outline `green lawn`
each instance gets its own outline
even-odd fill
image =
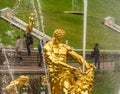
[[[120,6],[120,1],[118,0],[94,0],[89,0],[88,3],[88,8],[87,27],[87,31],[86,48],[91,50],[96,42],[100,44],[100,48],[105,50],[108,49],[112,49],[116,50],[120,49],[119,40],[120,42],[120,35],[119,33],[108,28],[103,25],[102,23],[105,17],[110,16],[114,17],[116,22],[116,23],[120,24],[120,18],[119,14]],[[55,0],[41,0],[42,12],[42,14],[44,18],[45,33],[49,35],[50,36],[52,36],[53,31],[57,28],[62,28],[66,31],[67,35],[66,36],[66,40],[68,40],[71,47],[83,49],[82,48],[83,39],[82,41],[83,36],[83,15],[65,14],[64,11],[71,11],[72,9],[72,4],[70,0],[60,0],[59,2]],[[19,18],[27,22],[30,12],[33,11],[32,6],[32,5],[29,0],[21,0],[19,7],[14,6],[16,5],[16,4],[15,0],[0,0],[0,5],[1,3],[0,9],[7,7],[9,7],[13,9],[17,12],[16,15]],[[11,41],[15,41],[15,38],[12,38],[12,39],[5,34],[5,32],[10,30],[10,31],[14,29],[16,31],[14,35],[20,34],[23,35],[14,27],[12,27],[7,23],[0,19],[0,29],[1,33],[0,33],[3,37],[2,38],[2,43],[7,44],[11,44]],[[80,9],[81,12],[83,12],[83,0],[79,1]],[[37,4],[35,1],[35,6],[37,6]],[[8,41],[6,40],[10,39],[10,41]]]

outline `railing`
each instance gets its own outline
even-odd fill
[[[100,53],[101,51],[100,60],[100,66],[102,70],[103,70],[113,69],[111,70],[116,69],[116,67],[119,67],[120,63],[119,65],[120,59],[120,50],[101,50]],[[95,64],[94,63],[94,57],[91,56],[91,51],[93,50],[87,50],[86,52],[86,56],[85,60],[89,63]],[[69,57],[68,56],[67,62],[70,64],[78,66],[80,64],[77,64],[77,63],[73,58]],[[82,50],[80,49],[76,49],[78,50],[74,49],[74,51],[75,51],[81,55],[82,55]]]

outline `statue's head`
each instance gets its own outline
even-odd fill
[[[33,18],[34,14],[33,11],[32,13],[31,11],[30,16],[32,16]]]
[[[29,76],[26,76],[22,75],[20,76],[16,79],[10,82],[10,84],[6,86],[6,90],[8,93],[9,94],[16,94],[16,89],[15,89],[14,89],[16,85],[16,88],[17,88],[19,94],[22,94],[20,93],[19,93],[21,90],[21,88],[25,86],[26,87],[30,86],[29,85]]]
[[[64,40],[65,36],[65,31],[62,29],[56,29],[53,34],[53,36],[58,42],[62,42]]]
[[[22,75],[17,79],[21,84],[22,82],[24,86],[28,86],[29,84],[29,76],[26,76]]]

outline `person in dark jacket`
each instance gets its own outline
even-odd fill
[[[30,46],[33,45],[33,40],[32,36],[30,32],[27,32],[25,35],[26,38],[25,43],[26,41],[26,46],[28,54],[29,55],[31,55],[31,51]]]
[[[96,69],[100,69],[100,54],[99,45],[100,44],[96,43],[94,48],[94,52],[93,50],[94,54],[95,66],[98,68]]]

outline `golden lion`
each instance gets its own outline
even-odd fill
[[[27,76],[21,75],[23,76],[20,76],[16,79],[10,82],[10,84],[6,86],[6,90],[8,94],[20,94],[22,87],[28,87],[29,83],[29,77]]]

